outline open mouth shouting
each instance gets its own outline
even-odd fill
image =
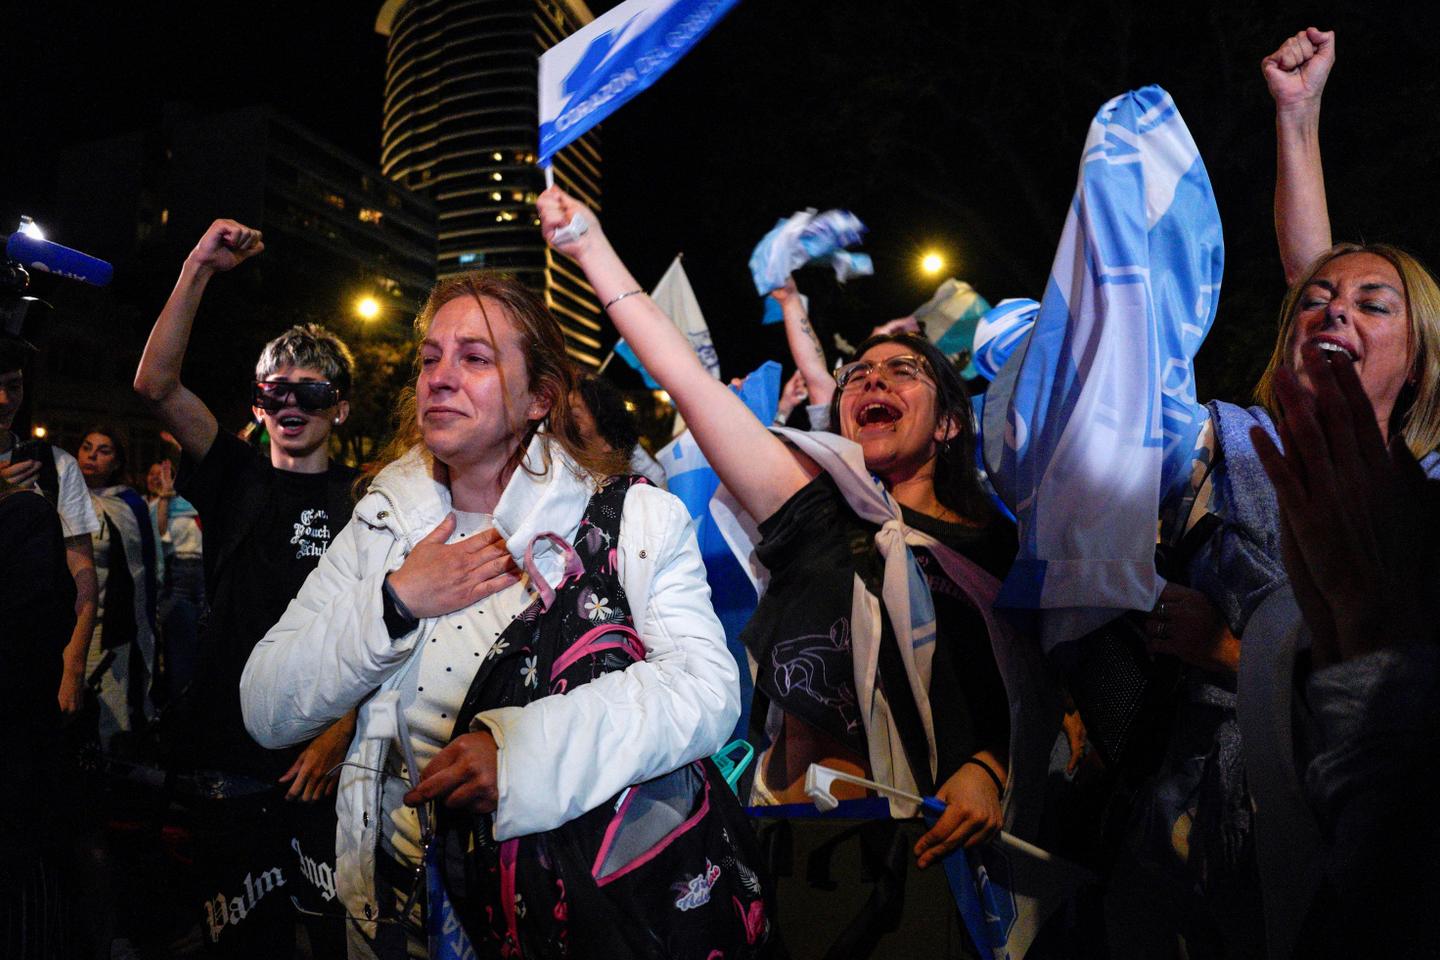
[[[868,400],[859,405],[854,415],[856,425],[860,433],[879,431],[893,431],[896,425],[903,415],[903,411],[893,403],[878,398]]]
[[[1347,356],[1351,362],[1356,362],[1361,359],[1360,355],[1354,347],[1341,338],[1332,335],[1320,334],[1310,339],[1309,344],[1322,353],[1327,361],[1333,360],[1336,355],[1343,354]]]
[[[285,413],[275,418],[275,422],[279,433],[285,437],[298,437],[309,424],[309,418],[299,413]]]

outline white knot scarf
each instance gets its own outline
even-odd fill
[[[832,477],[849,507],[862,519],[880,526],[874,541],[883,563],[881,597],[870,592],[858,574],[854,575],[851,618],[851,643],[855,685],[873,778],[911,793],[920,792],[882,688],[876,682],[882,633],[881,601],[889,617],[926,737],[930,780],[937,776],[937,757],[930,688],[936,636],[935,613],[929,585],[913,553],[915,547],[929,551],[947,575],[969,599],[985,623],[1008,699],[1010,722],[1010,778],[1005,799],[1007,830],[1015,816],[1013,800],[1020,795],[1037,812],[1050,746],[1058,726],[1055,699],[1035,644],[1020,642],[1011,626],[992,613],[1000,582],[972,561],[927,534],[905,524],[900,505],[866,469],[860,446],[834,434],[773,427],[773,431],[809,457]],[[890,800],[892,817],[916,816],[919,808],[909,801]],[[1017,789],[1039,777],[1037,786]],[[1047,714],[1054,723],[1045,733]]]

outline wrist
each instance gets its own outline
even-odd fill
[[[198,285],[203,287],[215,273],[213,266],[196,258],[193,251],[186,259],[182,267],[180,281]]]
[[[1276,118],[1277,126],[1283,129],[1317,130],[1321,107],[1319,97],[1284,104],[1276,103]]]

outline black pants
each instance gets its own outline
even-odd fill
[[[866,958],[978,958],[964,927],[943,870],[938,866],[921,872],[914,865],[913,845],[927,829],[922,821],[823,819],[756,819],[756,832],[777,887],[777,924],[791,960],[862,960]]]

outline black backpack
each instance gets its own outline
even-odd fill
[[[471,816],[440,808],[438,821],[446,888],[477,953],[534,958],[706,958],[718,949],[727,958],[765,957],[774,951],[772,887],[759,876],[761,854],[743,809],[709,758],[628,788],[596,808],[555,829],[498,843],[492,837],[491,816]],[[559,695],[610,671],[624,669],[646,656],[619,579],[615,551],[626,493],[641,477],[618,477],[606,484],[589,501],[562,581],[548,610],[538,600],[512,622],[477,670],[451,736],[469,733],[471,720],[482,710],[523,705],[548,695]]]

